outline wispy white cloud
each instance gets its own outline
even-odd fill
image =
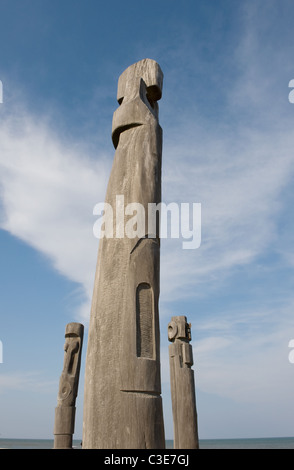
[[[3,119],[0,131],[0,166],[1,216],[1,227],[30,245],[46,256],[54,269],[83,287],[85,296],[89,297],[92,286],[95,267],[98,242],[93,236],[93,209],[97,201],[103,201],[111,160],[105,155],[89,155],[89,149],[74,140],[64,140],[54,132],[46,120],[40,119],[23,110],[16,109],[14,114]]]
[[[175,174],[172,163],[167,163],[168,168],[164,179],[165,197],[171,201],[173,197],[180,201],[201,202],[202,208],[202,243],[199,249],[191,253],[183,251],[180,243],[163,241],[162,277],[163,287],[162,294],[177,296],[176,292],[182,295],[182,286],[207,282],[216,274],[221,273],[223,277],[232,274],[237,267],[252,263],[269,250],[277,250],[276,241],[281,229],[279,218],[280,211],[288,204],[281,195],[290,187],[294,172],[294,161],[289,148],[294,144],[294,140],[286,122],[284,131],[273,129],[268,133],[259,133],[254,129],[241,129],[234,139],[224,134],[221,140],[215,139],[213,144],[209,143],[209,132],[194,131],[194,140],[199,138],[198,148],[195,152],[193,164],[189,155],[190,149],[184,146],[175,149],[168,146],[165,150],[165,158],[177,162]],[[168,245],[173,246],[173,254],[171,257]],[[190,133],[189,143],[193,140]]]
[[[197,293],[197,283],[208,286],[215,275],[224,279],[233,275],[238,267],[247,265],[252,271],[259,257],[270,252],[278,254],[291,252],[291,237],[283,234],[280,217],[281,213],[291,213],[291,199],[294,170],[293,148],[294,140],[292,129],[293,109],[288,102],[288,79],[290,72],[289,60],[290,52],[288,44],[284,44],[282,56],[279,48],[272,47],[276,37],[270,34],[271,24],[279,7],[271,2],[272,10],[267,6],[265,15],[263,2],[245,2],[240,11],[240,31],[233,55],[235,77],[228,88],[225,83],[219,83],[218,93],[211,91],[217,103],[220,95],[223,113],[220,117],[220,107],[216,106],[217,115],[211,110],[208,118],[197,106],[197,95],[191,90],[191,105],[174,116],[173,126],[165,129],[163,164],[163,185],[164,197],[169,201],[201,202],[202,206],[202,245],[194,253],[182,251],[180,243],[163,241],[162,260],[162,297],[171,299]],[[283,240],[283,247],[278,244],[278,239]],[[197,76],[197,62],[193,72]],[[170,123],[168,109],[166,120]]]

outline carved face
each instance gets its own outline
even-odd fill
[[[163,75],[159,66],[155,61],[149,59],[145,59],[129,67],[125,71],[119,78],[118,87],[117,99],[120,106],[115,112],[113,116],[112,135],[113,144],[116,149],[118,145],[120,133],[130,128],[146,124],[151,117],[158,121],[158,108],[157,101],[161,98],[161,94]]]
[[[64,364],[63,369],[60,380],[59,387],[59,392],[58,397],[64,404],[71,405],[74,400],[76,396],[77,385],[78,381],[79,369],[80,343],[80,338],[75,335],[71,334],[67,334],[65,343],[64,348],[65,353],[64,356]]]
[[[172,321],[168,324],[168,338],[170,341],[174,341],[176,339],[180,339],[188,341],[191,341],[190,324],[188,324],[185,316],[179,316],[177,317],[173,317]]]

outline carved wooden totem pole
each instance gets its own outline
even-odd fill
[[[74,432],[75,416],[75,403],[78,392],[78,388],[83,338],[84,326],[79,323],[70,323],[66,325],[64,352],[64,364],[59,384],[58,403],[55,409],[54,440],[54,449],[72,449],[72,436]]]
[[[189,343],[191,340],[191,328],[185,316],[174,316],[168,326],[168,338],[172,343],[169,347],[171,391],[174,428],[174,449],[195,449],[199,448],[196,404],[194,372],[191,368],[193,364],[193,358],[192,347]]]
[[[83,448],[164,448],[165,444],[162,407],[160,374],[158,301],[159,297],[159,268],[160,256],[159,227],[148,229],[148,203],[159,203],[161,199],[161,173],[162,131],[158,121],[158,101],[161,97],[163,75],[158,64],[151,59],[144,59],[126,69],[119,79],[117,100],[120,105],[113,115],[112,140],[116,150],[105,201],[115,209],[119,200],[119,215],[116,211],[113,239],[105,236],[100,240],[89,330],[85,377],[83,438]],[[130,203],[140,203],[145,209],[145,232],[131,238],[125,234],[126,223],[131,219],[125,209]]]

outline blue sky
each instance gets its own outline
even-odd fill
[[[293,248],[294,106],[289,100],[289,81],[294,78],[293,47],[293,1],[202,1],[198,0],[116,1],[101,2],[93,0],[0,0],[0,79],[3,85],[3,102],[0,106],[0,230],[1,264],[0,339],[3,346],[3,361],[0,365],[0,437],[52,438],[59,379],[63,363],[64,330],[67,322],[80,321],[86,326],[77,410],[76,439],[82,435],[83,386],[88,324],[98,244],[93,232],[95,204],[103,201],[114,153],[111,138],[112,115],[117,107],[116,94],[118,77],[128,65],[147,57],[157,60],[164,73],[163,97],[160,103],[160,123],[163,129],[163,202],[201,202],[202,210],[202,243],[198,250],[182,250],[182,240],[162,240],[160,313],[161,328],[162,390],[167,438],[173,438],[169,380],[167,325],[173,315],[185,314],[191,323],[200,438],[269,437],[294,435],[294,365],[289,362],[289,341],[294,338],[294,257]]]

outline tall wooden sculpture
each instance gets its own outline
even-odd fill
[[[118,201],[120,206],[113,223],[113,238],[105,236],[100,240],[89,331],[85,376],[84,403],[83,448],[164,448],[165,444],[161,393],[159,345],[159,320],[158,313],[160,248],[158,227],[148,228],[148,203],[159,203],[161,199],[161,173],[162,131],[158,121],[158,101],[161,97],[163,75],[158,64],[151,59],[144,59],[126,69],[119,79],[117,100],[120,105],[113,115],[112,140],[116,150],[105,201],[115,210]],[[145,233],[137,234],[133,237],[127,236],[125,229],[130,214],[124,209],[132,203],[140,203],[145,209]]]
[[[84,328],[82,324],[73,322],[66,325],[64,352],[64,363],[62,372],[60,377],[58,397],[58,404],[55,410],[54,437],[54,449],[72,449],[72,437],[74,432],[75,416],[75,403],[78,392],[78,388],[80,368],[83,337]]]
[[[191,368],[193,364],[193,358],[192,347],[189,343],[191,340],[191,326],[188,324],[185,316],[174,316],[168,326],[168,338],[172,343],[169,347],[171,389],[174,431],[174,449],[196,449],[199,447],[196,403],[194,372]]]

